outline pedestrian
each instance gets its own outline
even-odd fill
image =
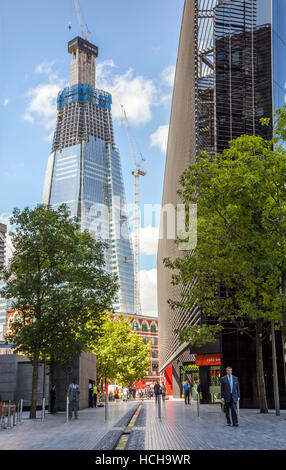
[[[56,388],[55,384],[52,384],[52,386],[50,390],[50,406],[51,414],[54,414],[55,412],[56,393]]]
[[[163,381],[162,386],[162,397],[163,401],[165,401],[166,395],[166,387]]]
[[[68,393],[69,399],[69,419],[72,419],[72,412],[74,411],[75,420],[76,419],[78,419],[79,398],[80,390],[79,385],[78,385],[76,380],[74,377],[73,382],[73,383],[69,385]]]
[[[185,400],[185,404],[190,404],[190,388],[189,383],[190,382],[186,381],[183,387]]]
[[[94,406],[96,409],[97,405],[98,389],[98,388],[96,384],[93,387],[93,400]]]
[[[239,382],[237,377],[232,375],[232,367],[228,366],[226,369],[227,374],[221,380],[221,400],[225,409],[226,418],[228,426],[231,426],[230,413],[231,410],[232,423],[234,427],[239,427],[237,413],[237,403],[240,399],[240,391]]]
[[[134,401],[136,398],[136,390],[135,385],[132,390],[132,394]]]
[[[89,408],[93,408],[93,386],[91,382],[89,385]]]
[[[159,399],[159,395],[162,394],[162,389],[158,381],[159,380],[157,380],[154,386],[155,402],[156,403],[158,403]]]

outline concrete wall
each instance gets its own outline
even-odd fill
[[[196,1],[185,0],[177,61],[170,121],[165,170],[162,202],[162,207],[170,203],[175,208],[177,204],[182,202],[177,192],[179,188],[179,178],[186,168],[195,162],[196,152],[196,89],[195,85],[196,55],[196,30],[195,25]],[[178,309],[174,312],[168,304],[168,299],[175,300],[180,297],[180,288],[171,284],[172,271],[163,266],[163,259],[169,257],[173,259],[183,255],[173,239],[167,239],[166,218],[160,217],[164,227],[163,237],[159,240],[157,261],[158,275],[158,303],[159,325],[159,346],[160,368],[164,365],[180,345],[180,340],[174,329],[185,326],[188,322],[189,314]]]
[[[32,365],[24,356],[13,354],[2,354],[0,357],[0,394],[5,402],[9,400],[16,401],[23,399],[24,401],[24,407],[29,405],[31,401],[32,387]],[[43,394],[43,376],[44,368],[42,364],[39,366],[38,387],[38,398],[37,405],[41,407]],[[46,398],[48,395],[48,380],[46,377]]]
[[[75,358],[72,362],[59,366],[55,367],[55,376],[54,374],[56,389],[56,411],[64,411],[66,408],[66,398],[69,385],[73,380],[75,378],[80,387],[79,409],[83,409],[88,407],[88,400],[89,380],[96,381],[96,356],[91,353],[82,353],[80,357]]]

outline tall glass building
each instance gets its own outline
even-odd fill
[[[98,54],[98,48],[82,37],[77,37],[68,43],[68,51],[72,56],[70,71],[70,85],[59,93],[57,101],[58,113],[51,154],[48,160],[43,198],[43,203],[48,204],[55,208],[64,203],[69,207],[71,215],[79,218],[82,230],[88,230],[100,239],[108,243],[108,247],[105,252],[106,265],[109,272],[118,276],[119,292],[117,300],[114,306],[115,311],[125,313],[134,313],[134,259],[127,219],[125,195],[119,151],[115,146],[111,111],[112,99],[110,94],[95,87],[95,60]]]
[[[270,118],[273,127],[275,110],[283,106],[286,102],[286,0],[185,0],[175,77],[163,190],[162,206],[182,203],[178,196],[179,178],[185,169],[196,161],[196,156],[204,150],[211,154],[223,150],[230,140],[242,134],[258,135],[272,137],[272,130],[260,125],[260,117]],[[160,370],[165,372],[167,381],[172,382],[173,396],[181,397],[183,380],[187,378],[194,384],[200,376],[205,403],[215,401],[219,393],[219,375],[226,361],[231,363],[237,375],[242,379],[242,406],[254,406],[257,402],[255,379],[253,373],[255,352],[247,339],[236,334],[223,337],[215,343],[209,344],[198,350],[186,343],[182,345],[176,331],[186,326],[199,324],[203,321],[199,306],[195,303],[194,308],[171,310],[167,300],[181,298],[180,286],[171,285],[171,272],[164,267],[162,259],[167,258],[173,259],[182,255],[175,243],[165,235],[159,240],[158,255],[158,293]],[[273,399],[271,356],[265,345],[266,386],[269,400]],[[282,361],[281,350],[278,359]]]

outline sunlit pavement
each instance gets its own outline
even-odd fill
[[[0,450],[9,450],[13,449],[22,450],[89,450],[98,449],[98,444],[100,449],[112,449],[116,443],[126,425],[135,412],[139,403],[134,401],[129,402],[109,403],[108,410],[108,421],[105,421],[105,411],[103,407],[99,408],[91,408],[79,411],[77,420],[73,419],[67,423],[65,413],[48,414],[44,422],[40,420],[41,413],[37,412],[38,419],[34,420],[25,419],[18,425],[10,429],[0,429]],[[29,413],[23,413],[23,418],[27,418]]]
[[[162,404],[161,420],[158,416],[158,409],[154,402],[146,401],[135,424],[126,448],[130,449],[161,450],[212,450],[217,449],[225,450],[246,449],[250,450],[275,449],[286,449],[286,410],[281,411],[281,416],[277,417],[272,409],[267,415],[260,414],[258,410],[240,410],[239,427],[226,427],[226,418],[219,405],[200,405],[200,417],[197,416],[197,405],[194,401],[189,405],[185,405],[183,400],[170,400]]]
[[[125,449],[130,450],[225,450],[244,449],[253,450],[286,449],[286,411],[281,411],[281,416],[277,417],[272,409],[267,415],[260,414],[258,410],[240,410],[239,427],[227,427],[225,416],[218,405],[200,405],[200,417],[197,416],[197,410],[196,401],[186,406],[183,400],[169,400],[162,403],[161,419],[158,418],[158,408],[153,399],[145,400],[143,406],[132,430]],[[66,424],[64,413],[49,414],[43,423],[40,418],[34,420],[24,419],[22,423],[10,429],[0,429],[0,450],[7,450],[19,449],[28,450],[110,450],[115,447],[123,431],[136,411],[141,401],[129,401],[109,404],[108,420],[105,421],[105,408],[88,409],[80,411],[78,420],[73,419]],[[26,412],[23,417],[28,417]]]

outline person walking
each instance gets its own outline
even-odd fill
[[[53,383],[50,392],[50,404],[51,414],[54,414],[55,412],[56,393],[56,387]]]
[[[93,408],[93,386],[91,382],[89,385],[89,408]]]
[[[156,403],[158,403],[159,399],[159,395],[162,394],[162,390],[160,385],[158,381],[159,380],[157,380],[154,386],[155,402]]]
[[[190,388],[189,383],[190,382],[186,381],[183,387],[185,400],[185,404],[190,404]]]
[[[227,423],[228,426],[231,426],[230,413],[231,410],[232,423],[235,428],[239,426],[238,422],[237,411],[237,403],[240,399],[240,392],[239,381],[237,377],[232,375],[232,367],[228,366],[226,369],[227,374],[221,380],[221,400],[225,408],[225,411]]]
[[[162,397],[163,401],[165,401],[166,395],[166,387],[163,381],[162,386]]]
[[[69,385],[68,393],[69,399],[69,419],[72,419],[72,413],[74,410],[74,413],[75,419],[79,419],[78,418],[79,398],[80,390],[79,386],[76,381],[74,377],[73,382],[73,383]]]
[[[93,402],[95,409],[97,406],[97,402],[98,392],[98,388],[96,384],[93,387]]]

